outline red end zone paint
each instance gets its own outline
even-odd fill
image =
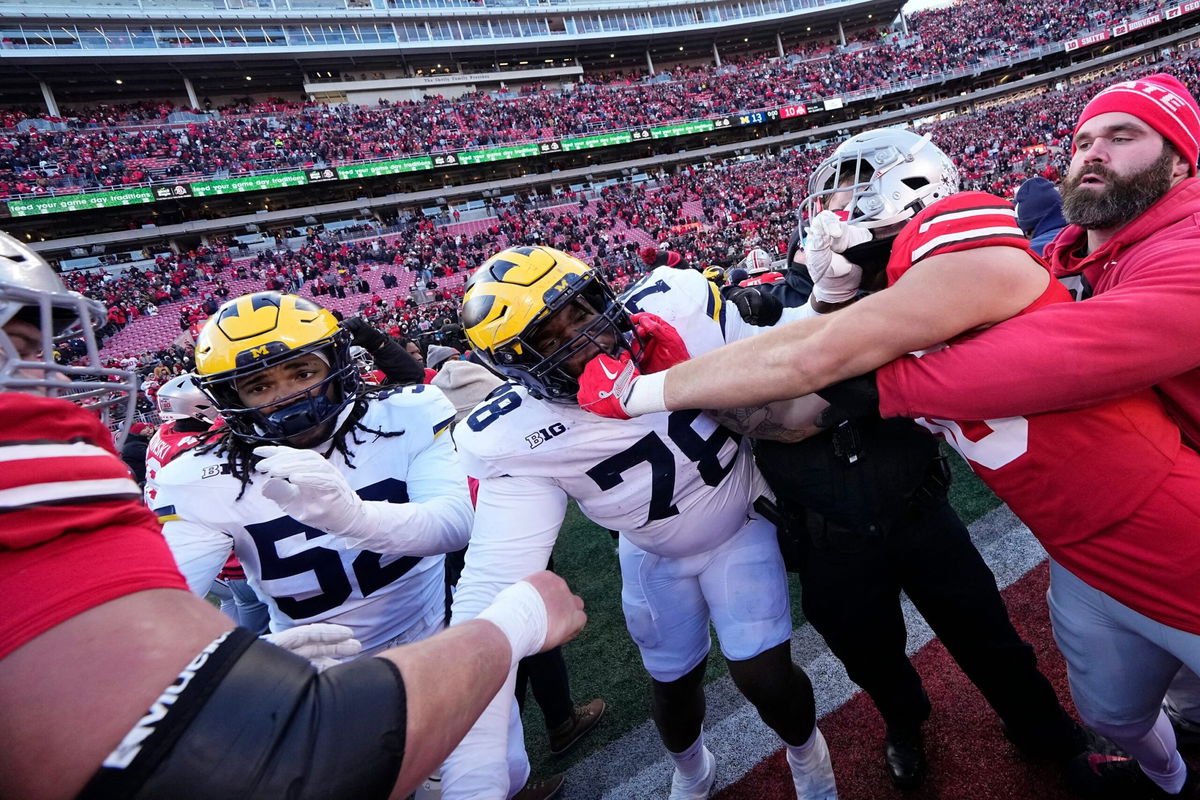
[[[862,692],[819,722],[831,750],[841,800],[967,800],[1072,800],[1053,764],[1025,759],[1004,736],[998,718],[936,638],[912,657],[933,705],[933,715],[924,728],[931,775],[919,791],[903,792],[893,787],[883,764],[883,723],[869,698]],[[1048,581],[1048,562],[1044,562],[1002,592],[1017,631],[1034,646],[1041,669],[1055,687],[1064,706],[1074,715],[1067,685],[1065,664],[1054,643],[1045,598]],[[723,800],[789,800],[795,796],[782,749],[760,763],[744,777],[715,796]]]

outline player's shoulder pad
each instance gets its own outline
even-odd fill
[[[223,476],[232,481],[230,469],[225,455],[219,455],[212,451],[200,452],[194,447],[180,453],[169,463],[157,470],[154,482],[160,490],[176,487],[187,486],[202,480],[206,485],[216,482]]]
[[[456,410],[439,387],[423,384],[417,384],[387,388],[373,395],[361,423],[368,428],[390,431],[420,431],[436,437],[447,431],[454,420]]]
[[[701,315],[718,321],[723,312],[723,300],[717,286],[696,270],[660,267],[653,270],[622,293],[620,299],[630,314],[648,311],[673,324]]]
[[[938,201],[922,211],[905,227],[897,241],[897,247],[910,253],[912,265],[935,254],[992,246],[1009,246],[1027,248],[1027,240],[1017,224],[1015,209],[1009,201],[985,192],[969,191],[955,194]]]
[[[531,396],[526,388],[515,384],[509,384],[497,388],[487,399],[479,404],[455,428],[454,437],[464,468],[469,475],[480,478],[505,473],[504,462],[513,457],[528,458],[535,444],[527,439],[541,431],[564,430],[569,421],[568,406],[537,399]]]

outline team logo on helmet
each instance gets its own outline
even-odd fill
[[[258,441],[282,442],[328,423],[354,399],[362,381],[350,355],[350,337],[329,311],[303,297],[262,291],[226,302],[204,325],[196,345],[196,361],[200,387],[209,395],[236,435]],[[247,406],[237,391],[238,381],[307,354],[317,354],[330,368],[327,377],[293,396],[275,399],[265,406]]]
[[[466,284],[461,317],[464,332],[476,353],[497,374],[526,386],[534,396],[554,400],[572,401],[579,388],[576,380],[562,366],[585,347],[605,348],[601,341],[608,330],[617,347],[626,346],[626,332],[630,330],[629,317],[604,279],[591,267],[568,254],[548,247],[514,247],[496,254],[476,270]],[[571,340],[558,345],[550,352],[540,352],[534,343],[541,325],[572,303],[581,303],[596,319]]]

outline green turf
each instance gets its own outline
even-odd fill
[[[565,769],[649,719],[649,679],[625,627],[620,605],[620,579],[615,540],[604,530],[585,519],[572,502],[555,550],[555,568],[585,601],[589,622],[579,637],[564,648],[573,695],[578,704],[602,696],[610,706],[598,729],[561,757],[549,756],[545,726],[531,695],[524,712],[525,737],[535,776],[541,777]],[[995,496],[974,476],[957,455],[947,449],[953,474],[951,502],[968,525],[999,504]],[[714,643],[705,681],[715,680],[727,674],[725,663]],[[790,582],[794,623],[801,624],[798,583],[793,576]]]

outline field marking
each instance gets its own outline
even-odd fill
[[[643,800],[666,796],[672,769],[653,723],[649,720],[571,768],[560,797],[564,800]],[[763,725],[754,709],[742,698],[727,675],[706,686],[707,712],[705,727],[706,744],[718,759],[718,775],[715,791],[736,782],[782,745],[777,736]],[[989,512],[970,526],[971,538],[994,573],[999,587],[1003,590],[1045,560],[1047,554],[1025,526],[1003,505]],[[823,640],[810,625],[804,624],[792,636],[793,659],[805,669],[813,683],[820,718],[845,704],[859,689],[848,678],[841,663],[828,652]],[[914,653],[934,638],[931,630],[906,597],[902,605],[908,630],[907,652]],[[656,753],[664,755],[647,763]],[[607,787],[598,795],[597,787]]]

